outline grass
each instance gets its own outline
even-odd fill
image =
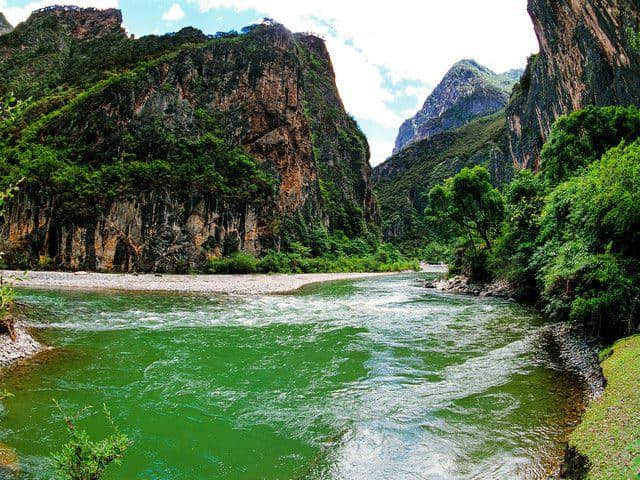
[[[589,459],[590,469],[586,479],[591,480],[613,480],[640,479],[640,334],[617,342],[613,347],[613,353],[602,362],[603,372],[608,382],[603,396],[588,407],[581,423],[571,436],[569,442],[578,452]]]

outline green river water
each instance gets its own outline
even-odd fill
[[[38,337],[58,349],[0,379],[0,386],[15,394],[0,407],[0,441],[18,451],[21,469],[18,479],[52,479],[47,456],[65,440],[65,429],[51,399],[57,399],[68,412],[107,403],[117,424],[134,442],[124,462],[108,471],[107,480],[150,479],[175,480],[214,479],[343,479],[347,480],[426,479],[495,479],[538,478],[546,468],[546,461],[564,432],[568,411],[567,396],[575,394],[575,387],[548,357],[542,337],[543,319],[524,307],[498,300],[462,297],[429,291],[416,284],[417,274],[318,284],[291,295],[270,295],[250,297],[115,293],[20,291],[20,299],[35,307]],[[84,414],[80,424],[98,437],[109,432],[99,408]]]

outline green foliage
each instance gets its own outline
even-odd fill
[[[540,248],[535,261],[539,269],[538,276],[549,313],[561,319],[568,319],[591,328],[595,334],[614,336],[631,332],[637,326],[640,309],[640,292],[637,275],[640,258],[640,213],[637,207],[640,203],[640,140],[630,145],[613,148],[599,160],[590,165],[582,175],[573,178],[554,189],[549,196],[541,216]]]
[[[536,271],[529,262],[537,249],[536,241],[540,231],[540,215],[544,206],[545,196],[545,186],[540,177],[529,170],[520,170],[515,176],[513,182],[505,189],[506,219],[502,232],[496,242],[495,248],[491,253],[490,264],[493,275],[497,276],[506,280],[515,287],[516,295],[521,299],[533,300],[537,297],[536,280]]]
[[[228,257],[211,259],[208,264],[208,273],[217,274],[230,274],[234,273],[241,274],[257,273],[258,261],[254,256],[245,253],[237,252]]]
[[[51,456],[55,471],[59,478],[66,480],[99,480],[103,475],[107,467],[111,464],[120,462],[131,443],[126,435],[119,432],[112,419],[109,411],[104,405],[104,413],[113,431],[112,435],[100,441],[93,441],[85,430],[79,430],[75,424],[81,412],[73,417],[65,414],[60,405],[55,402],[64,419],[70,437],[68,442],[60,450]]]
[[[288,251],[270,251],[259,259],[247,254],[237,253],[221,258],[211,259],[208,264],[208,272],[220,274],[241,273],[327,273],[350,272],[385,272],[396,271],[419,270],[419,262],[405,257],[392,244],[371,243],[363,239],[349,239],[342,231],[329,235],[320,226],[311,230],[318,233],[323,240],[324,250],[318,255],[314,249],[296,242],[290,243]]]
[[[578,174],[580,170],[598,159],[609,149],[616,146],[622,141],[631,142],[640,136],[640,110],[634,106],[625,107],[614,106],[610,107],[589,107],[559,118],[556,122],[547,142],[544,146],[541,153],[542,160],[541,167],[545,180],[552,186],[557,185],[573,175]]]
[[[11,122],[24,113],[31,99],[23,100],[17,99],[11,92],[6,98],[0,97],[0,122]]]
[[[634,52],[640,56],[640,32],[636,32],[633,28],[627,27],[626,31],[629,44]]]
[[[546,312],[553,318],[585,327],[589,333],[605,337],[618,337],[637,330],[640,315],[640,160],[640,112],[636,107],[589,107],[558,120],[543,151],[543,173],[538,175],[528,171],[519,172],[504,193],[506,217],[499,192],[491,187],[486,171],[465,169],[444,184],[431,189],[426,217],[440,240],[457,249],[452,261],[454,270],[462,271],[474,277],[501,277],[514,285],[520,298],[540,300]]]
[[[56,197],[57,215],[66,222],[71,223],[93,218],[97,207],[104,207],[117,198],[146,191],[163,190],[170,184],[175,193],[214,194],[220,201],[231,200],[238,202],[269,201],[274,192],[275,179],[250,156],[239,149],[230,148],[224,141],[209,133],[196,138],[179,137],[159,138],[149,134],[146,139],[150,144],[155,138],[154,149],[144,150],[148,144],[138,146],[131,154],[123,154],[121,159],[100,165],[76,161],[70,148],[55,148],[34,144],[28,144],[16,149],[5,149],[5,163],[0,158],[0,169],[5,171],[5,182],[25,178],[23,191],[40,196]],[[159,156],[149,158],[154,152]]]
[[[15,321],[12,315],[12,309],[14,305],[16,292],[15,292],[13,279],[6,279],[0,274],[0,332],[10,334],[12,339],[15,339],[15,334],[14,327]],[[5,222],[5,216],[6,202],[14,196],[20,182],[19,181],[15,184],[9,186],[0,192],[0,226],[3,226]],[[5,255],[4,251],[0,253],[0,259]]]
[[[485,167],[477,166],[472,169],[466,167],[443,185],[436,186],[429,193],[429,206],[427,211],[429,216],[436,217],[453,230],[454,234],[462,235],[468,238],[472,246],[476,250],[477,238],[483,241],[486,247],[491,249],[493,240],[499,231],[504,215],[504,202],[500,193],[490,184],[490,176]]]
[[[0,401],[4,400],[8,398],[14,397],[14,395],[5,389],[1,389],[3,390],[0,390]]]
[[[500,230],[504,216],[504,201],[500,192],[491,185],[489,174],[485,167],[477,166],[472,169],[465,168],[452,178],[448,179],[444,184],[433,187],[429,193],[428,207],[425,212],[428,223],[437,227],[440,238],[461,244],[456,253],[452,270],[457,273],[463,273],[469,275],[472,281],[482,281],[489,278],[488,261],[488,251],[492,250],[493,242]]]

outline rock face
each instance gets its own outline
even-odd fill
[[[12,31],[13,29],[12,25],[8,22],[5,16],[0,12],[0,35],[3,35]]]
[[[640,104],[640,52],[633,49],[627,30],[638,31],[640,23],[640,4],[635,0],[559,0],[550,2],[546,0],[529,0],[528,7],[540,45],[540,54],[530,57],[525,73],[513,92],[507,111],[512,159],[516,167],[538,169],[541,149],[548,136],[554,121],[559,116],[589,105]]]
[[[422,108],[416,116],[404,122],[400,129],[394,148],[394,154],[418,141],[429,138],[440,133],[461,127],[473,119],[492,114],[504,108],[507,104],[512,87],[523,72],[518,70],[512,70],[503,74],[498,74],[472,60],[462,60],[453,66],[426,100]]]
[[[128,38],[121,26],[120,11],[54,7],[40,11],[0,40],[0,75],[7,80],[1,90],[16,91],[19,98],[34,97],[33,103],[3,134],[16,157],[51,157],[80,170],[79,182],[94,174],[98,180],[93,193],[66,186],[52,175],[34,171],[9,209],[9,228],[4,232],[11,258],[44,259],[58,268],[104,270],[184,271],[196,267],[208,257],[240,250],[256,253],[280,246],[285,239],[304,241],[305,231],[314,224],[360,236],[376,226],[377,212],[370,181],[369,148],[365,137],[344,109],[336,87],[332,64],[323,41],[309,35],[293,34],[280,25],[269,24],[249,28],[240,35],[233,33],[207,36],[192,28],[162,37]]]
[[[104,10],[89,8],[86,9],[72,6],[51,6],[34,11],[29,19],[30,23],[38,23],[42,22],[42,26],[50,26],[55,25],[63,35],[82,40],[89,40],[113,34],[121,35],[125,33],[122,24],[122,15],[120,10],[114,9],[104,9]]]

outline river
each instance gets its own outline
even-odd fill
[[[48,457],[65,439],[65,429],[51,399],[56,399],[70,413],[89,405],[109,407],[116,423],[134,442],[123,463],[110,469],[106,480],[283,479],[364,480],[541,478],[548,468],[549,460],[564,432],[576,387],[549,357],[543,339],[544,319],[528,308],[501,300],[456,296],[426,290],[416,281],[424,275],[409,274],[312,285],[290,295],[220,296],[21,290],[19,299],[33,306],[39,338],[58,349],[0,379],[2,386],[14,394],[0,406],[0,441],[17,450],[22,467],[18,479],[51,479]],[[98,437],[108,432],[99,407],[83,413],[80,425]]]

